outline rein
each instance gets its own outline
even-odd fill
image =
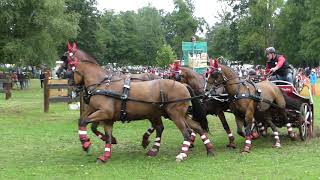
[[[163,105],[180,102],[188,101],[193,99],[200,98],[204,97],[204,95],[193,96],[193,97],[188,98],[180,99],[169,101],[149,101],[141,100],[129,97],[123,97],[122,94],[113,92],[114,91],[107,90],[103,90],[100,89],[92,91],[89,95],[93,96],[94,95],[103,95],[114,98],[119,100],[123,100],[125,98],[126,100],[141,103],[150,104],[159,105]]]

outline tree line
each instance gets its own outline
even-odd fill
[[[316,0],[223,0],[228,4],[228,8],[219,15],[219,22],[210,27],[205,20],[194,15],[196,1],[188,0],[173,0],[175,9],[171,12],[166,12],[151,6],[147,6],[135,11],[116,12],[109,10],[101,12],[96,9],[96,0],[1,0],[0,5],[0,63],[27,65],[54,64],[64,52],[67,41],[76,41],[79,48],[91,54],[101,63],[136,64],[165,66],[175,58],[182,58],[181,45],[182,41],[187,41],[198,32],[207,32],[205,37],[198,37],[198,41],[208,41],[208,55],[212,57],[223,56],[231,60],[241,60],[245,62],[257,64],[264,63],[265,58],[264,49],[269,46],[274,46],[280,53],[284,53],[291,64],[313,66],[318,64],[320,59],[320,1]]]

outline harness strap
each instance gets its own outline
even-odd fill
[[[131,80],[130,76],[128,77],[124,80],[123,91],[123,92],[121,96],[121,104],[120,119],[122,122],[123,123],[124,123],[127,117],[126,107],[126,103],[129,95],[130,88],[130,84]]]

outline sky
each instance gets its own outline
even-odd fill
[[[121,11],[134,10],[136,11],[137,9],[141,8],[150,4],[158,9],[163,9],[167,12],[172,12],[174,8],[173,1],[174,0],[97,0],[97,8],[101,11],[105,9],[109,10],[112,9],[116,11],[117,12]],[[222,9],[225,9],[226,5],[222,3],[217,0],[193,0],[195,7],[195,11],[194,15],[198,17],[202,17],[208,22],[210,26],[215,25],[213,24],[219,20],[217,18],[218,12],[222,12]]]

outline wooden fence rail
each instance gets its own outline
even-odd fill
[[[48,113],[47,112],[49,111],[49,104],[52,103],[66,102],[69,103],[76,102],[80,102],[80,115],[82,114],[83,110],[83,105],[82,94],[81,92],[80,97],[72,98],[71,91],[72,91],[72,87],[69,85],[67,80],[50,80],[47,78],[45,78],[44,83],[44,112]]]

